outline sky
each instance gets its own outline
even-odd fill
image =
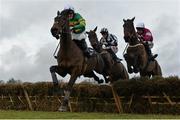
[[[51,82],[51,78],[49,70],[49,66],[58,64],[53,57],[53,54],[58,42],[50,33],[50,29],[53,23],[53,20],[58,10],[62,10],[67,3],[75,7],[75,12],[80,13],[86,21],[86,30],[88,31],[98,26],[98,38],[102,37],[99,32],[102,27],[107,27],[110,33],[112,33],[118,37],[118,44],[119,50],[117,54],[118,58],[123,58],[123,52],[126,45],[123,38],[123,19],[126,19],[136,17],[134,23],[144,22],[146,27],[151,30],[154,38],[154,45],[152,52],[158,54],[157,60],[161,66],[163,75],[165,77],[172,76],[176,76],[180,77],[180,55],[179,51],[180,39],[180,0],[0,0],[0,80],[8,81],[11,77],[25,82],[36,82],[40,81]],[[68,81],[69,76],[66,76],[63,81]],[[131,77],[138,76],[140,74],[132,74]],[[81,77],[77,81],[81,81],[85,78]],[[86,40],[89,47],[90,45],[87,38]],[[125,60],[123,60],[123,64],[126,66]]]

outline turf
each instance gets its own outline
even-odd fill
[[[82,113],[74,112],[52,112],[34,111],[11,111],[13,110],[8,111],[0,110],[0,119],[180,119],[180,115],[154,115],[150,114],[146,115],[138,114],[121,114],[103,113],[94,113],[80,112]]]

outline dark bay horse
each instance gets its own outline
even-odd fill
[[[127,49],[127,54],[124,55],[125,59],[127,63],[128,72],[131,73],[136,73],[140,72],[140,76],[149,76],[147,77],[156,76],[162,76],[161,68],[157,61],[156,60],[152,61],[153,60],[149,61],[148,58],[148,56],[144,46],[143,44],[138,38],[135,30],[133,20],[134,22],[135,16],[134,18],[125,20],[126,19],[123,19],[124,23],[123,25],[124,31],[124,35],[125,43],[126,41],[129,45]]]
[[[101,82],[98,77],[94,74],[93,70],[97,72],[98,73],[102,73],[104,64],[103,60],[100,55],[96,54],[93,56],[89,58],[86,58],[81,50],[71,38],[71,34],[69,24],[68,16],[68,12],[66,11],[61,12],[61,14],[58,10],[57,15],[54,20],[54,23],[51,29],[51,31],[52,35],[58,39],[60,38],[60,48],[57,54],[57,59],[58,65],[52,66],[50,68],[51,75],[53,80],[54,86],[57,86],[58,82],[57,77],[55,73],[59,74],[60,76],[64,77],[67,75],[65,74],[70,74],[70,79],[64,91],[65,96],[61,105],[59,109],[59,111],[67,111],[67,107],[69,99],[70,94],[72,90],[72,88],[78,76],[84,75],[86,77],[94,77],[94,79],[100,83],[102,83]]]
[[[92,47],[99,53],[100,53],[102,57],[105,62],[104,74],[105,73],[107,75],[109,75],[110,79],[111,82],[116,81],[120,79],[129,79],[129,76],[127,71],[124,66],[121,62],[119,63],[115,62],[112,58],[110,53],[106,50],[102,48],[98,40],[96,32],[97,28],[97,26],[94,30],[90,30],[88,33],[87,31],[88,37]]]

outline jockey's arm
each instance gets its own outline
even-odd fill
[[[144,44],[144,40],[143,36],[137,33],[137,36],[139,40],[142,44]]]
[[[117,46],[117,44],[118,46],[117,41],[115,41],[115,40],[111,42],[112,47],[113,46]]]
[[[143,37],[144,41],[151,41],[152,37],[152,36],[151,32],[147,32]]]
[[[85,29],[86,24],[85,19],[84,20],[80,14],[78,14],[77,18],[78,16],[78,22],[79,24],[73,27],[74,32],[76,33],[80,33],[84,31]]]
[[[112,35],[111,47],[112,46],[117,46],[118,45],[117,41],[117,37],[114,35]]]
[[[108,44],[105,39],[105,38],[102,37],[100,40],[100,44],[101,46],[104,45],[108,45]]]

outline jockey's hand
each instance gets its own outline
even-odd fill
[[[138,35],[138,37],[141,43],[142,41],[142,44],[144,40],[142,35]]]
[[[111,46],[117,46],[118,45],[117,42],[111,42]]]
[[[147,41],[144,41],[144,44],[149,45]]]
[[[138,34],[138,38],[141,39],[143,39],[143,36]]]
[[[106,49],[106,46],[104,45],[101,46],[103,47],[101,48]]]
[[[74,27],[70,27],[70,31],[73,32],[74,32]]]

